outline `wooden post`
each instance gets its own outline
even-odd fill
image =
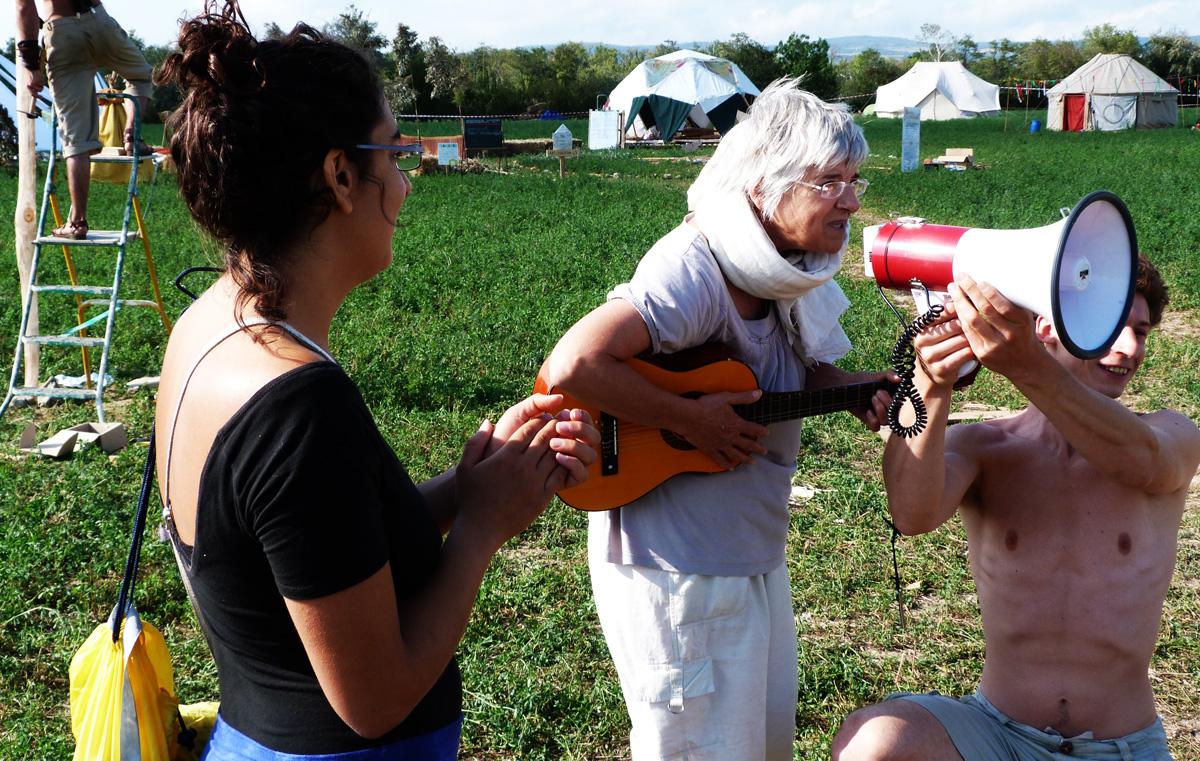
[[[39,333],[37,296],[29,288],[32,273],[33,243],[37,233],[36,175],[37,167],[35,121],[28,115],[37,108],[34,98],[28,87],[31,72],[25,68],[18,57],[16,65],[16,101],[18,113],[14,115],[18,132],[18,192],[14,219],[15,247],[19,274],[21,294],[27,294],[32,301],[26,332],[31,335]],[[40,347],[36,344],[27,344],[25,348],[24,369],[24,386],[31,387],[38,385]]]
[[[580,152],[576,149],[562,150],[549,149],[547,152],[547,156],[559,158],[560,170],[560,178],[565,178],[565,158],[575,156]]]

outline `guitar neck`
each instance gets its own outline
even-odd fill
[[[889,390],[895,385],[885,380],[879,380],[825,388],[780,393],[766,392],[760,400],[752,404],[735,406],[735,411],[748,420],[765,425],[783,421],[860,408],[868,406],[872,397],[878,390]]]

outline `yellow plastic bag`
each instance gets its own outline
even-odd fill
[[[105,147],[123,147],[125,124],[127,119],[123,98],[109,98],[101,101],[99,123],[99,139]],[[127,183],[130,177],[130,165],[119,163],[105,163],[93,161],[90,167],[92,180]],[[153,164],[149,161],[141,161],[139,167],[139,182],[150,180],[153,176]]]
[[[141,620],[132,606],[128,606],[119,638],[113,639],[113,620],[95,629],[72,659],[70,667],[70,704],[72,731],[76,739],[74,761],[124,761],[129,758],[144,761],[171,761],[178,751],[175,729],[179,702],[175,696],[171,663],[164,639],[155,627]],[[136,756],[130,751],[136,744],[139,750]]]
[[[182,722],[189,730],[195,733],[191,743],[191,748],[184,747],[184,742],[180,742],[174,761],[198,761],[210,737],[218,716],[219,703],[215,701],[208,701],[193,704],[181,705],[179,709]]]

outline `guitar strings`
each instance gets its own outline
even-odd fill
[[[634,449],[660,443],[665,429],[624,421],[618,421],[616,440],[618,452],[623,449]],[[817,389],[810,391],[797,393],[811,393],[818,397],[827,396],[835,398],[821,399],[818,403],[810,405],[813,412],[809,416],[821,415],[867,405],[874,392],[874,388],[864,400],[859,395],[854,396],[842,389],[833,389],[827,390]],[[759,402],[754,405],[765,409],[755,415],[755,420],[766,425],[798,418],[794,411],[801,403],[791,399],[769,399]],[[865,390],[857,390],[857,394],[862,394]],[[851,405],[852,400],[860,403]],[[749,405],[739,405],[743,408]]]

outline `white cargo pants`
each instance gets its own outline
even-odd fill
[[[630,741],[633,761],[792,761],[798,681],[796,628],[786,564],[762,576],[726,577],[685,574],[589,559],[592,583],[602,628],[619,675],[632,726]]]

